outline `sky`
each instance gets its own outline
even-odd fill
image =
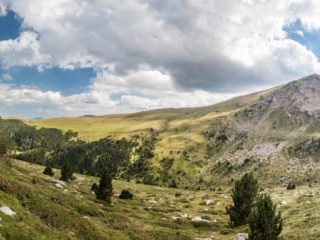
[[[52,1],[38,0],[0,0],[0,116],[11,116],[27,118],[91,115],[102,115],[116,113],[126,113],[161,108],[195,107],[214,104],[236,96],[269,88],[315,73],[320,73],[320,0],[187,0],[182,1],[136,0],[56,0]]]

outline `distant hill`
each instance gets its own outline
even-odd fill
[[[110,135],[114,138],[129,137],[148,133],[152,129],[156,132],[154,146],[153,155],[149,160],[151,164],[150,170],[154,182],[166,185],[162,179],[166,177],[166,182],[174,181],[181,187],[199,186],[203,188],[211,186],[229,185],[236,178],[245,172],[254,171],[263,181],[264,185],[285,185],[291,181],[302,183],[318,181],[320,171],[318,162],[320,154],[320,75],[311,75],[299,80],[264,91],[234,98],[225,102],[206,107],[175,109],[163,109],[130,114],[122,114],[102,116],[88,116],[69,118],[59,118],[23,121],[31,126],[62,129],[65,133],[69,129],[79,133],[79,138],[90,142]]]

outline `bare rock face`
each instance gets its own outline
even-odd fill
[[[248,234],[246,233],[238,233],[236,237],[236,238],[233,239],[235,240],[247,240],[248,238]]]

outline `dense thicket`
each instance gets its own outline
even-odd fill
[[[156,140],[155,130],[150,129],[150,136],[141,136],[137,135],[128,140],[124,138],[117,140],[108,137],[89,143],[83,141],[76,138],[78,134],[71,131],[64,133],[60,130],[51,128],[45,128],[37,129],[34,127],[30,126],[19,120],[6,120],[0,118],[0,135],[6,136],[13,144],[15,149],[20,152],[13,157],[22,160],[61,169],[67,162],[72,166],[73,171],[85,174],[100,176],[103,169],[107,169],[113,176],[117,175],[121,170],[123,177],[133,176],[140,177],[146,177],[145,173],[150,169],[149,159],[153,157],[154,143]],[[136,161],[131,163],[130,159],[133,154]]]

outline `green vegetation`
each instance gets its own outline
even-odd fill
[[[132,199],[133,197],[133,195],[129,190],[125,189],[123,190],[122,190],[120,195],[119,198],[122,199]]]
[[[96,192],[97,199],[107,201],[105,202],[110,203],[113,189],[112,186],[112,179],[110,174],[107,169],[104,169],[101,175],[99,185],[96,189],[95,194]]]
[[[73,170],[69,162],[66,162],[64,166],[62,167],[61,171],[61,175],[60,180],[67,182],[68,181],[72,179],[73,175]]]
[[[251,214],[249,218],[250,233],[249,234],[249,240],[278,240],[283,226],[283,221],[281,217],[281,212],[276,213],[276,207],[269,196],[265,194],[262,194],[258,196],[255,206],[256,205]]]
[[[240,226],[246,224],[249,216],[254,205],[255,199],[258,193],[259,187],[257,180],[254,177],[252,173],[246,174],[239,180],[235,182],[235,186],[232,192],[233,206],[225,208],[230,217],[230,224],[235,227]]]
[[[51,176],[54,176],[54,173],[51,167],[50,166],[46,166],[44,171],[43,174],[53,177]]]

